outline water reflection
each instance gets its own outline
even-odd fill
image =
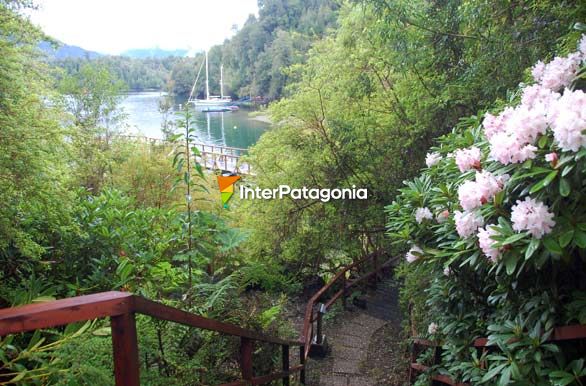
[[[250,119],[247,111],[209,113],[195,112],[196,133],[202,142],[212,144],[234,147],[247,148],[256,143],[261,134],[270,126],[265,123]],[[163,134],[160,129],[163,117],[159,110],[159,99],[164,95],[159,92],[143,92],[128,94],[121,104],[128,116],[128,124],[133,129],[148,137],[157,138],[162,138]],[[185,102],[177,99],[175,109],[179,110],[179,103]]]

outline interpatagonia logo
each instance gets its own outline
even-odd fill
[[[217,176],[217,179],[221,195],[221,200],[224,208],[229,208],[227,203],[232,196],[234,192],[234,183],[240,179],[240,176]]]

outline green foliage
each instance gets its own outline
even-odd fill
[[[2,132],[0,136],[0,232],[0,282],[6,282],[9,278],[30,275],[33,269],[43,271],[42,256],[51,254],[50,246],[59,242],[62,233],[71,226],[70,207],[71,194],[67,190],[66,155],[65,131],[58,126],[59,112],[45,101],[51,92],[47,87],[47,79],[42,75],[47,69],[36,60],[35,45],[44,35],[27,21],[19,17],[17,12],[28,3],[0,1],[0,125]]]
[[[388,213],[388,233],[394,245],[404,250],[416,244],[422,251],[399,268],[399,274],[404,280],[400,302],[408,314],[413,335],[430,335],[441,343],[443,351],[442,362],[433,370],[473,384],[507,385],[512,384],[581,384],[583,348],[575,345],[549,341],[554,328],[582,320],[584,300],[584,246],[582,241],[584,209],[583,190],[583,176],[586,171],[585,150],[563,152],[550,129],[538,136],[535,156],[521,163],[502,164],[489,156],[491,145],[487,139],[479,115],[461,119],[451,133],[438,138],[438,144],[430,150],[442,156],[438,163],[423,170],[419,176],[405,183],[398,196],[386,209]],[[479,169],[503,179],[498,192],[477,209],[487,227],[494,230],[491,247],[498,251],[498,256],[489,256],[476,230],[469,237],[457,232],[455,212],[461,210],[462,197],[457,189],[476,175],[474,169],[463,172],[456,165],[454,152],[471,146],[479,148],[482,155]],[[516,227],[511,212],[525,196],[545,204],[554,217],[556,225],[541,238]],[[476,337],[488,337],[489,352],[481,355],[469,346]],[[432,219],[417,221],[415,214],[418,208],[429,208],[433,215]],[[508,106],[518,105],[520,92],[510,93]],[[561,157],[554,162],[545,161],[545,155],[553,152]],[[436,216],[446,210],[450,215],[448,219],[440,222]],[[439,326],[438,332],[433,334],[427,330],[432,321]],[[577,82],[567,92],[581,84]]]
[[[287,92],[290,97],[272,105],[270,112],[277,126],[265,134],[251,152],[250,161],[255,169],[261,171],[250,184],[272,189],[281,184],[325,188],[358,186],[369,190],[369,201],[336,201],[325,203],[309,200],[248,201],[242,204],[245,227],[253,229],[248,246],[251,254],[258,258],[277,258],[302,270],[314,272],[331,256],[343,254],[350,258],[362,254],[365,249],[385,245],[380,233],[384,226],[383,206],[394,197],[403,180],[415,174],[433,137],[448,131],[462,114],[473,113],[495,98],[503,96],[506,88],[515,86],[523,76],[524,68],[546,54],[553,43],[565,33],[567,22],[583,10],[576,4],[570,7],[538,7],[542,20],[557,20],[548,25],[547,31],[533,26],[535,9],[526,15],[516,10],[514,15],[528,32],[517,37],[506,17],[496,17],[494,13],[506,13],[510,6],[504,3],[493,6],[481,1],[470,1],[461,6],[459,1],[437,3],[402,1],[372,1],[342,6],[336,32],[313,45],[305,64],[294,64],[286,71],[291,82]],[[494,66],[496,56],[510,58],[505,65]],[[446,195],[454,194],[453,186],[445,185]],[[490,40],[482,36],[491,32]],[[526,44],[529,39],[537,43]]]

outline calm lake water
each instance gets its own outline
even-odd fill
[[[200,141],[207,144],[213,144],[243,148],[247,148],[256,143],[263,132],[269,128],[269,124],[249,118],[247,109],[234,112],[210,113],[195,112],[196,132]],[[127,123],[133,133],[138,132],[147,137],[162,139],[163,135],[160,129],[163,116],[158,111],[160,97],[165,94],[158,92],[139,92],[127,94],[121,105],[127,115]],[[174,109],[179,110],[179,103],[186,101],[178,101]]]

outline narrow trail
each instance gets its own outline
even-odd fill
[[[400,330],[401,315],[399,310],[397,289],[395,288],[393,279],[387,279],[379,283],[376,290],[371,290],[362,298],[366,300],[366,309],[352,306],[336,317],[336,321],[324,330],[326,335],[330,351],[325,358],[311,360],[309,374],[312,374],[309,385],[316,386],[372,386],[381,384],[379,378],[372,375],[385,370],[379,368],[380,363],[373,359],[373,346],[384,344],[380,339],[375,339],[376,332],[384,328],[398,334]],[[374,347],[376,352],[387,347]]]

